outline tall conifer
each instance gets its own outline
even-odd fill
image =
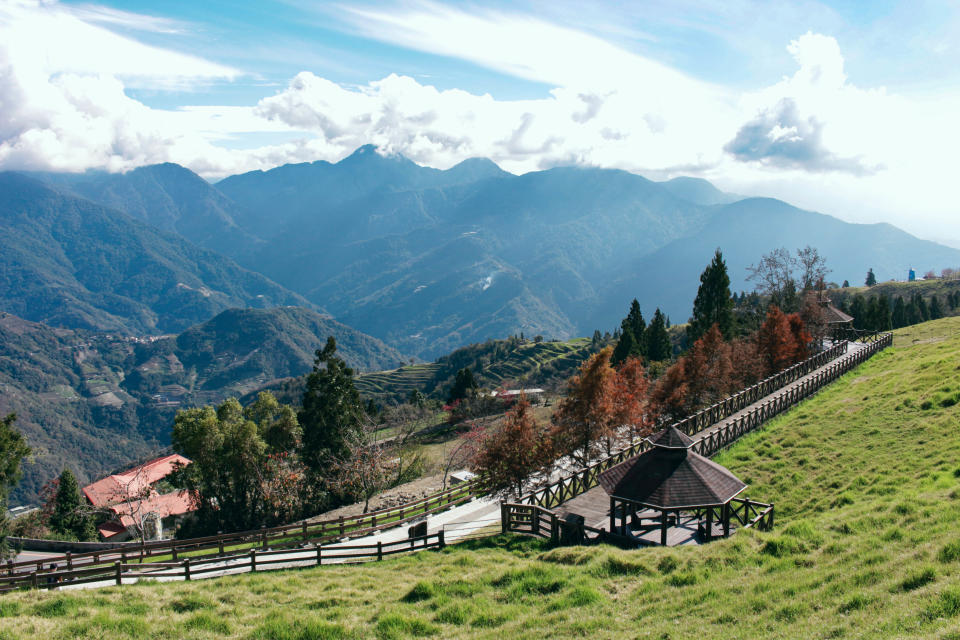
[[[694,342],[710,329],[716,323],[725,340],[733,337],[734,326],[733,305],[729,286],[730,281],[721,251],[718,247],[713,259],[700,276],[700,284],[693,308],[693,313],[687,330],[689,342]]]

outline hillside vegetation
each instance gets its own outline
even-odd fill
[[[960,615],[960,454],[960,318],[949,318],[898,330],[894,346],[717,457],[750,485],[748,496],[777,503],[777,526],[772,533],[741,531],[729,539],[698,547],[625,551],[608,547],[550,548],[541,541],[516,537],[496,537],[380,563],[232,577],[211,581],[118,588],[82,593],[17,593],[0,599],[4,633],[10,637],[65,638],[126,637],[243,638],[544,638],[548,637],[885,638],[956,638]]]
[[[56,329],[0,312],[0,415],[17,412],[19,428],[27,435],[35,454],[24,463],[25,476],[12,493],[12,504],[34,502],[44,482],[56,477],[65,466],[71,466],[82,484],[169,446],[171,426],[177,409],[223,401],[227,397],[253,392],[273,380],[309,372],[316,351],[330,334],[336,338],[341,356],[359,371],[395,366],[404,360],[397,352],[375,339],[310,310],[293,307],[268,309],[231,309],[178,335],[152,339],[136,339],[83,330]]]
[[[458,369],[470,368],[481,388],[496,389],[506,384],[521,384],[526,387],[541,386],[556,388],[573,375],[582,362],[601,347],[587,338],[577,338],[566,341],[521,341],[517,339],[492,340],[460,348],[434,362],[408,365],[394,369],[364,373],[356,377],[356,388],[367,398],[371,398],[382,404],[394,401],[403,401],[414,389],[426,395],[444,401]],[[304,384],[303,377],[292,380],[287,380],[270,386],[280,400],[291,403],[299,403]]]

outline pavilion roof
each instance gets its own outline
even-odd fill
[[[725,504],[748,486],[722,466],[686,448],[668,448],[656,447],[625,461],[601,473],[598,482],[610,496],[659,509],[689,508]]]
[[[671,425],[645,439],[655,447],[670,449],[689,449],[695,443],[692,439],[672,425]]]

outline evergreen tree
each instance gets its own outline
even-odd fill
[[[641,351],[640,347],[634,333],[629,327],[625,327],[620,338],[613,351],[611,358],[611,365],[618,366],[630,357],[636,357]]]
[[[466,398],[471,391],[478,388],[478,384],[471,370],[467,367],[458,370],[455,380],[448,397],[448,401],[452,402]]]
[[[892,307],[890,297],[886,294],[880,294],[878,301],[878,313],[877,317],[878,323],[877,329],[881,331],[888,331],[892,329]]]
[[[891,320],[892,320],[892,328],[896,329],[909,325],[909,320],[907,314],[907,308],[902,297],[898,296],[894,304]]]
[[[700,283],[693,307],[693,313],[687,331],[689,341],[693,343],[709,330],[716,323],[724,338],[729,341],[733,336],[734,325],[733,306],[729,285],[730,281],[721,251],[718,247],[713,259],[700,276]]]
[[[935,319],[942,318],[944,315],[943,311],[937,296],[933,295],[931,298],[929,308],[929,315],[931,320]]]
[[[906,308],[907,324],[906,326],[917,324],[923,321],[923,317],[920,308],[917,303],[917,297],[914,295],[910,297],[910,301]]]
[[[842,288],[847,288],[851,285],[849,285],[849,281],[845,279],[842,284]]]
[[[353,372],[342,359],[336,357],[336,341],[331,335],[322,350],[317,350],[313,370],[308,376],[298,420],[303,432],[302,454],[304,462],[312,472],[318,473],[332,459],[343,459],[349,454],[349,442],[362,439],[364,410],[359,394],[354,385]]]
[[[629,357],[643,357],[646,351],[644,339],[646,326],[638,301],[634,299],[626,316],[621,323],[621,334],[610,361],[615,367],[622,363]]]
[[[633,299],[628,314],[621,324],[622,329],[625,331],[629,330],[633,332],[635,338],[638,340],[642,339],[646,326],[639,304],[637,299]]]
[[[591,341],[591,346],[595,347],[599,346],[602,342],[603,339],[600,330],[596,329],[593,334]]]
[[[879,318],[879,308],[878,301],[876,296],[870,296],[867,302],[867,309],[865,319],[862,328],[873,331],[874,330],[878,330],[880,321]]]
[[[873,268],[869,268],[865,281],[865,285],[869,287],[876,285],[877,281],[874,273],[872,269]]]
[[[53,510],[51,514],[49,524],[51,529],[59,534],[73,536],[82,541],[89,540],[94,537],[94,529],[90,517],[82,511],[82,505],[78,482],[69,468],[64,468],[58,480]]]
[[[9,554],[9,549],[6,538],[8,534],[7,501],[10,489],[17,483],[21,475],[21,462],[31,451],[24,436],[13,426],[17,416],[13,412],[0,420],[0,559],[7,558]]]
[[[849,315],[853,316],[853,324],[856,329],[865,329],[868,321],[867,315],[868,311],[866,301],[861,294],[856,294],[851,301]]]
[[[669,359],[672,355],[672,346],[667,329],[665,317],[659,308],[657,308],[645,335],[646,341],[646,350],[647,356],[650,361],[659,361]]]
[[[914,296],[919,314],[921,323],[930,320],[929,310],[927,305],[924,299],[920,293],[915,293]]]

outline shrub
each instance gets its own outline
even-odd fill
[[[935,569],[927,567],[922,570],[911,574],[900,583],[899,589],[903,591],[911,591],[924,586],[934,581],[936,577]]]

